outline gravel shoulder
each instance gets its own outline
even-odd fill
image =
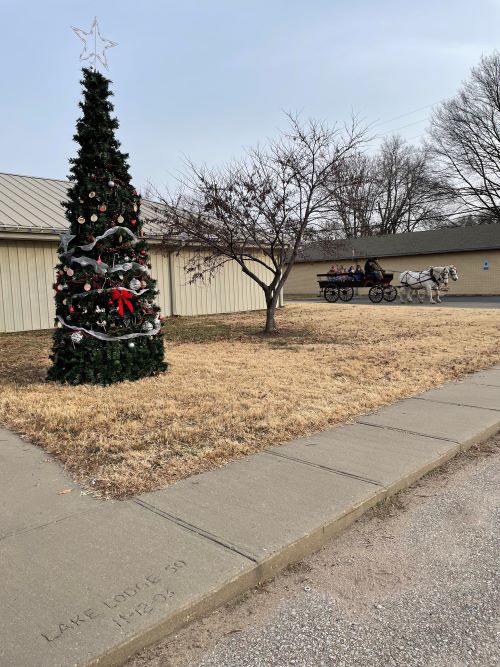
[[[292,665],[304,667],[404,665],[408,667],[492,667],[500,663],[500,433],[480,447],[462,455],[385,504],[374,509],[342,535],[315,554],[289,568],[277,578],[129,660],[125,667],[285,667]]]

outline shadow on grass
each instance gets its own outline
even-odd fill
[[[272,334],[263,333],[264,317],[262,311],[227,315],[190,317],[171,317],[165,320],[164,335],[167,358],[169,344],[205,344],[229,341],[241,343],[262,344],[277,350],[298,351],[302,345],[321,342],[333,342],[329,336],[329,341],[321,341],[314,329],[305,327],[295,328],[290,322],[278,320],[278,329]],[[52,342],[52,330],[43,330],[0,334],[0,385],[5,387],[14,385],[23,386],[45,382]]]
[[[40,383],[45,381],[49,360],[52,338],[52,331],[35,331],[0,334],[0,385],[5,387],[14,385],[23,386]]]
[[[286,347],[291,344],[296,345],[317,342],[315,332],[311,329],[304,328],[296,329],[289,325],[281,326],[272,334],[263,333],[263,326],[256,325],[255,314],[244,315],[238,314],[234,321],[227,315],[219,318],[207,317],[174,317],[166,320],[165,333],[165,341],[179,343],[203,343],[223,341],[233,341],[253,343],[263,343],[275,348]]]

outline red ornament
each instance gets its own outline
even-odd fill
[[[133,226],[137,224],[137,220],[133,219],[130,222],[131,225]]]
[[[111,294],[112,300],[118,302],[118,312],[122,318],[124,315],[124,304],[128,308],[130,312],[133,312],[133,305],[129,298],[133,295],[128,290],[122,289],[124,290],[113,289]]]
[[[111,299],[108,300],[108,305],[112,306],[113,304],[113,300]]]
[[[99,264],[99,266],[102,262],[101,257],[100,255],[97,260],[97,264]]]
[[[71,305],[69,309],[70,314],[71,313],[74,313],[75,311],[75,310],[74,306]]]
[[[146,255],[146,252],[143,248],[141,251],[140,249],[140,254],[142,255]]]

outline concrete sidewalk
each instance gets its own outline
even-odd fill
[[[43,451],[0,429],[0,565],[2,576],[0,615],[0,666],[5,667],[66,667],[70,665],[120,665],[129,654],[256,584],[314,550],[374,505],[476,442],[482,441],[500,429],[500,365],[446,386],[381,409],[350,424],[292,442],[183,481],[167,489],[122,502],[104,502],[85,496]]]

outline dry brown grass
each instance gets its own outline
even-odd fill
[[[312,304],[289,305],[277,315],[281,333],[269,339],[257,334],[263,322],[262,313],[171,320],[166,327],[167,356],[172,368],[162,376],[105,388],[88,386],[69,387],[45,382],[51,332],[0,335],[0,420],[55,455],[82,485],[104,495],[121,496],[158,488],[188,475],[224,464],[230,460],[276,443],[339,423],[380,406],[500,361],[498,314],[491,310],[356,306]]]

